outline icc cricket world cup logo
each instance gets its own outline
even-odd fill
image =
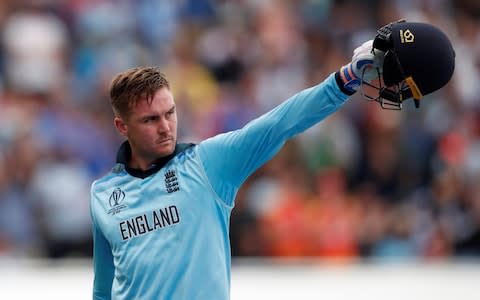
[[[123,209],[127,207],[127,206],[120,203],[124,201],[125,196],[125,192],[120,189],[121,188],[116,188],[112,193],[109,198],[109,204],[111,208],[108,212],[110,214],[114,215],[118,213]]]

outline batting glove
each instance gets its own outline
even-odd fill
[[[361,84],[362,80],[369,83],[376,78],[377,78],[383,66],[384,52],[373,48],[373,39],[365,42],[354,50],[351,63],[348,64],[342,67],[339,72],[339,76],[345,90],[350,94],[356,93]]]

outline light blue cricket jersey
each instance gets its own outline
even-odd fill
[[[93,299],[155,300],[159,299],[188,300],[202,299],[209,300],[229,300],[231,257],[229,235],[229,221],[237,191],[246,178],[278,152],[286,140],[307,129],[338,109],[348,97],[340,91],[332,73],[323,83],[298,93],[271,111],[247,124],[244,128],[210,138],[175,154],[162,166],[150,173],[141,175],[127,169],[121,161],[105,176],[92,184],[91,195],[91,212],[93,223],[94,253],[94,275]]]

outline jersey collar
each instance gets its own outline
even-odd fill
[[[144,179],[145,178],[157,172],[164,166],[173,158],[180,153],[184,151],[188,148],[194,145],[193,143],[177,143],[175,149],[173,153],[165,157],[160,158],[152,164],[152,166],[147,170],[136,169],[128,167],[128,162],[131,156],[131,148],[127,140],[121,144],[117,153],[116,162],[120,164],[124,165],[125,170],[132,176]]]

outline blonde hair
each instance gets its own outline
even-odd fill
[[[161,72],[159,67],[136,67],[117,74],[113,79],[110,86],[110,102],[115,115],[126,117],[128,114],[132,106],[139,101],[145,99],[150,103],[156,91],[164,87],[170,89],[170,85],[164,74]]]

